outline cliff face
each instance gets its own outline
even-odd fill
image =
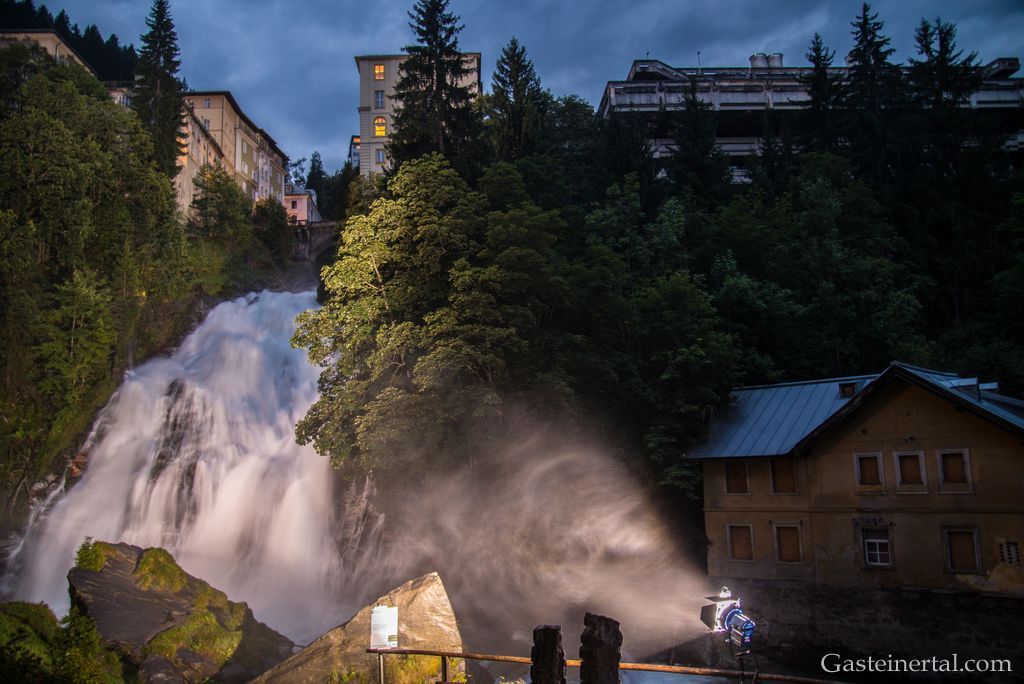
[[[307,683],[334,681],[376,682],[377,656],[365,652],[369,645],[372,607],[378,605],[397,606],[399,622],[399,647],[462,651],[462,642],[455,616],[441,579],[437,573],[430,573],[403,584],[362,609],[346,623],[324,634],[302,650],[259,677],[256,681],[278,684]],[[424,656],[385,656],[387,682],[428,681],[440,672],[439,658]]]
[[[129,664],[138,668],[141,681],[182,682],[214,681],[225,682],[248,681],[288,657],[295,644],[257,620],[246,604],[229,601],[226,595],[203,581],[184,572],[167,552],[158,548],[143,549],[126,544],[95,542],[80,551],[78,564],[68,574],[72,603],[84,614],[93,619],[105,646],[114,650]]]

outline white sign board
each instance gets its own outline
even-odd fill
[[[377,649],[398,648],[398,607],[377,606],[372,609],[371,622],[370,649]]]

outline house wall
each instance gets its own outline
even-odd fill
[[[184,131],[184,149],[178,160],[179,172],[174,180],[179,209],[186,216],[191,210],[191,206],[195,196],[195,179],[204,164],[216,165],[223,168],[227,165],[219,147],[200,119],[190,112],[186,112]]]
[[[716,578],[796,579],[823,585],[887,588],[918,588],[1024,596],[1024,566],[1000,560],[1000,542],[1024,543],[1024,479],[1020,475],[1024,452],[1021,440],[987,420],[958,409],[952,402],[914,385],[895,379],[813,446],[811,452],[795,459],[798,494],[771,494],[770,459],[747,459],[750,494],[725,494],[725,459],[704,461],[706,530],[711,544],[708,557],[709,575]],[[977,530],[981,567],[978,572],[955,572],[947,569],[946,528]],[[966,449],[969,456],[971,486],[964,491],[944,491],[940,483],[938,452],[947,449]],[[865,528],[889,530],[894,563],[888,568],[868,567],[865,562],[861,534]],[[777,562],[773,527],[790,524],[799,527],[803,559],[796,563]],[[899,486],[895,452],[923,452],[925,483],[920,486]],[[727,524],[752,525],[754,561],[730,560],[727,539]],[[881,452],[882,485],[870,488],[858,487],[854,454]]]
[[[395,102],[392,98],[399,78],[398,67],[406,59],[405,55],[356,56],[356,62],[359,75],[359,148],[360,174],[382,173],[390,167],[389,160],[379,161],[379,154],[384,150],[392,130],[394,120]],[[469,71],[463,79],[463,85],[469,86],[475,95],[481,91],[480,70],[480,53],[465,53],[464,60]],[[375,136],[374,119],[384,117],[386,128],[386,136]],[[384,79],[376,80],[374,76],[374,65],[384,65]],[[376,91],[384,91],[382,106],[378,107],[375,98]]]

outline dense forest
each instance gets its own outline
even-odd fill
[[[325,305],[304,315],[294,341],[323,366],[321,397],[298,427],[298,436],[345,468],[407,473],[419,468],[454,467],[494,450],[530,420],[581,427],[605,434],[635,465],[649,464],[661,482],[697,494],[698,473],[683,457],[736,385],[880,372],[893,359],[1000,380],[1010,394],[1024,392],[1024,189],[1000,123],[961,106],[980,84],[978,58],[957,48],[955,25],[923,19],[915,35],[917,55],[905,65],[893,64],[884,25],[867,4],[853,20],[846,78],[832,69],[835,52],[809,35],[805,79],[812,101],[796,118],[765,117],[760,154],[749,167],[736,170],[715,143],[716,115],[692,89],[681,112],[600,117],[578,96],[556,97],[543,88],[524,47],[513,37],[502,51],[488,94],[474,99],[460,86],[459,21],[444,0],[418,0],[409,16],[416,40],[400,70],[390,174],[385,183],[358,178],[348,188],[348,218],[335,262],[324,271]],[[652,159],[648,139],[656,126],[671,133],[676,147],[671,158]]]
[[[58,465],[57,457],[80,443],[98,408],[108,400],[126,368],[175,344],[195,322],[203,302],[277,283],[288,265],[292,235],[283,206],[269,199],[254,205],[224,169],[204,168],[197,180],[197,201],[187,221],[178,210],[172,178],[180,115],[180,96],[172,92],[178,107],[151,107],[153,123],[111,101],[103,84],[81,67],[57,63],[40,49],[17,45],[0,50],[0,491],[4,492],[3,525],[16,524],[28,503],[31,486]],[[174,25],[164,20],[143,37],[143,45],[166,43]],[[159,165],[169,154],[170,168]],[[156,140],[169,130],[169,140]]]

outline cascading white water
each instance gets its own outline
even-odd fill
[[[349,616],[342,595],[342,563],[331,531],[332,477],[328,460],[294,442],[294,425],[315,399],[318,370],[307,362],[305,352],[288,346],[296,314],[315,305],[315,294],[262,293],[219,304],[171,357],[150,361],[129,374],[103,417],[104,427],[91,451],[86,475],[36,524],[14,564],[17,572],[15,595],[26,600],[45,601],[60,613],[68,607],[66,574],[84,537],[168,548],[186,570],[228,593],[235,600],[247,600],[258,618],[298,641],[310,640]]]
[[[316,397],[319,369],[309,364],[304,351],[289,348],[296,314],[316,304],[314,294],[263,293],[220,304],[170,358],[152,360],[130,373],[97,424],[84,477],[37,519],[10,565],[7,581],[17,599],[45,601],[61,613],[68,605],[66,574],[84,537],[167,548],[188,572],[252,606],[257,618],[300,643],[308,641],[343,621],[374,597],[426,571],[440,571],[469,645],[511,653],[527,651],[534,624],[562,623],[569,653],[586,609],[622,620],[627,647],[637,653],[669,645],[704,631],[696,617],[704,584],[679,553],[677,541],[627,467],[598,447],[564,440],[556,426],[525,428],[499,453],[481,455],[477,464],[390,483],[388,494],[377,494],[370,482],[348,483],[333,493],[329,460],[294,442],[294,426]]]

